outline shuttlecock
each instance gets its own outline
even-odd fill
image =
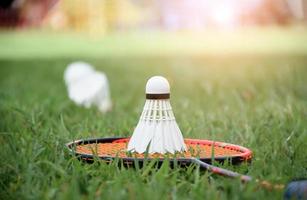
[[[176,122],[172,109],[170,102],[170,86],[168,82],[164,77],[160,76],[154,76],[147,81],[146,88],[146,99],[144,108],[139,121],[128,144],[127,150],[132,152],[143,153],[148,150],[148,153],[162,153],[160,154],[169,153],[182,152],[186,150],[186,146],[181,132]]]
[[[78,105],[88,108],[94,105],[98,107],[101,112],[106,112],[110,110],[112,106],[110,95],[108,80],[106,75],[102,72],[95,71],[93,67],[90,64],[82,62],[75,62],[70,64],[69,64],[67,68],[64,73],[64,79],[67,87],[68,93],[69,98],[73,101]]]

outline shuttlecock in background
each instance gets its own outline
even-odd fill
[[[186,151],[186,146],[181,132],[176,122],[172,109],[170,102],[170,86],[168,82],[164,77],[160,76],[154,76],[147,81],[146,88],[146,99],[144,108],[139,121],[128,144],[127,150],[132,152],[143,153],[148,149],[148,153],[170,153],[181,152]]]
[[[69,64],[66,69],[64,73],[64,79],[67,87],[68,93],[69,98],[73,101],[78,105],[88,108],[92,106],[97,106],[101,112],[106,112],[112,109],[112,104],[110,96],[109,85],[107,77],[103,72],[96,71],[90,64],[83,62],[74,62]]]

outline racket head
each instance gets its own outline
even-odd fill
[[[76,156],[81,160],[90,163],[96,158],[109,162],[116,159],[120,160],[126,165],[133,165],[136,161],[142,164],[144,160],[155,160],[159,163],[161,163],[167,158],[172,163],[176,162],[180,164],[188,165],[192,163],[190,158],[195,157],[206,163],[212,163],[212,161],[222,162],[227,161],[233,164],[239,164],[243,162],[250,162],[252,158],[252,151],[244,147],[237,145],[221,142],[207,140],[193,139],[184,139],[188,150],[184,153],[170,154],[149,154],[127,153],[127,146],[130,138],[121,137],[121,138],[112,137],[110,138],[103,138],[89,139],[73,141],[67,144],[66,145],[71,153]]]

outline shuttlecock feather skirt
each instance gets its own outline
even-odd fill
[[[186,150],[186,146],[181,132],[176,122],[170,103],[169,99],[165,99],[157,100],[147,99],[141,116],[139,121],[129,142],[128,147],[128,151],[140,153],[145,153],[148,148],[148,153],[169,153],[182,152]]]

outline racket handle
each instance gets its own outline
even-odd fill
[[[204,162],[200,160],[195,158],[191,158],[192,162],[196,164],[202,168],[207,170],[215,174],[216,174],[232,178],[241,178],[239,179],[243,182],[249,182],[253,180],[254,179],[250,176],[240,174],[229,170],[214,166]],[[261,181],[257,179],[255,181],[263,188],[270,190],[274,189],[277,190],[281,190],[285,187],[284,186],[283,184],[272,184],[269,182],[265,181]]]
[[[229,170],[214,166],[204,162],[200,160],[195,158],[191,158],[192,162],[196,164],[202,168],[207,170],[215,174],[221,175],[224,176],[234,178],[239,178],[244,182],[250,182],[252,179],[252,177],[245,175],[240,174]]]

